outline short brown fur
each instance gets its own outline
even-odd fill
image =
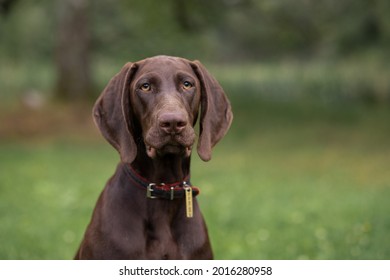
[[[102,134],[113,147],[118,150],[121,160],[113,176],[108,182],[98,200],[89,225],[76,255],[74,259],[212,259],[213,255],[205,223],[195,197],[193,204],[193,218],[186,218],[184,199],[165,200],[147,198],[145,190],[136,186],[129,178],[126,169],[130,165],[132,169],[151,182],[160,183],[180,182],[190,175],[190,153],[195,140],[194,126],[199,116],[200,128],[197,149],[199,156],[205,161],[211,160],[211,148],[225,135],[231,124],[232,116],[230,103],[221,87],[200,62],[175,57],[157,56],[133,63],[127,63],[118,74],[113,77],[95,104],[93,111],[95,121]]]

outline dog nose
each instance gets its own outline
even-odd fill
[[[163,113],[159,118],[159,122],[160,128],[168,134],[179,134],[183,131],[187,124],[187,119],[185,114],[180,112],[176,112],[172,113]]]

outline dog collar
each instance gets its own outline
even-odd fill
[[[158,198],[163,199],[171,200],[183,198],[188,196],[189,191],[193,196],[197,196],[200,192],[197,187],[193,187],[189,181],[189,175],[183,181],[169,184],[163,183],[155,183],[151,182],[142,176],[138,173],[128,164],[126,166],[126,171],[130,178],[135,184],[139,188],[146,190],[146,197],[152,199]]]

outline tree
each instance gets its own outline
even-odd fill
[[[7,15],[8,15],[11,9],[12,9],[14,5],[17,1],[15,0],[0,0],[0,14]]]
[[[64,100],[83,99],[88,99],[92,93],[92,85],[90,73],[89,48],[88,8],[88,0],[57,0],[58,17],[58,21],[56,53],[56,65],[58,75],[56,89],[56,96],[60,99]]]

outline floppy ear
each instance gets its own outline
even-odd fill
[[[107,141],[119,152],[122,162],[131,163],[135,158],[137,153],[137,149],[132,132],[132,128],[130,120],[130,90],[129,88],[131,80],[137,68],[135,64],[131,63],[127,63],[123,67],[120,72],[115,75],[110,81],[96,102],[93,109],[93,116],[96,124]]]
[[[211,158],[211,150],[226,133],[230,127],[233,117],[230,103],[222,88],[216,80],[198,60],[191,63],[191,64],[201,84],[201,105],[200,128],[200,132],[197,149],[200,157],[203,161],[209,161]]]

